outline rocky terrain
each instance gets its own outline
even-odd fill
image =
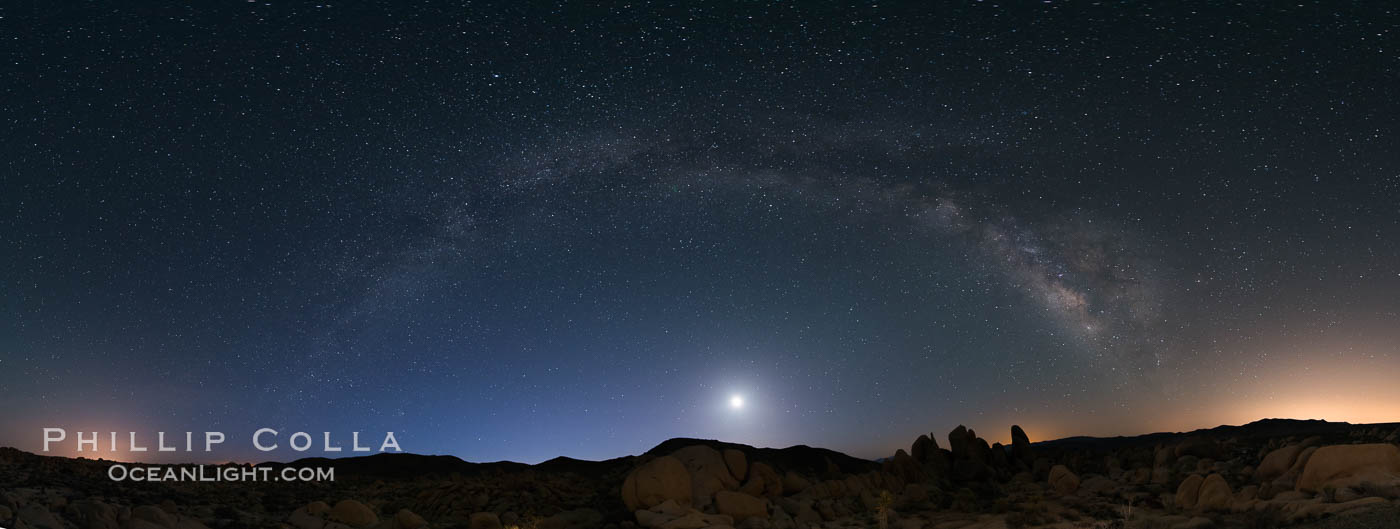
[[[15,529],[224,529],[249,528],[344,529],[470,528],[475,529],[698,529],[706,527],[744,529],[866,528],[927,529],[1048,527],[1067,528],[1125,528],[1400,527],[1400,424],[1355,425],[1317,421],[1265,420],[1242,426],[1124,438],[1073,438],[1034,443],[1023,429],[1012,425],[1010,446],[989,442],[962,426],[943,436],[925,435],[878,463],[808,446],[772,449],[696,439],[671,439],[641,455],[596,462],[559,458],[539,464],[469,463],[453,457],[386,454],[358,458],[298,460],[285,466],[335,466],[335,482],[285,483],[116,483],[105,476],[110,462],[39,456],[8,448],[0,450],[0,527]]]

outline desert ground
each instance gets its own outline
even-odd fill
[[[475,529],[698,529],[702,528],[777,529],[839,528],[976,529],[1036,527],[1173,529],[1294,527],[1307,528],[1400,527],[1400,424],[1357,425],[1319,421],[1265,420],[1242,426],[1117,438],[1072,438],[1032,443],[1028,433],[1011,426],[1011,445],[988,442],[962,426],[942,436],[924,435],[890,456],[875,462],[805,445],[773,450],[711,440],[671,439],[640,455],[597,462],[558,458],[536,465],[466,462],[454,457],[389,454],[331,460],[310,458],[284,464],[298,466],[327,465],[336,467],[335,482],[285,483],[116,483],[107,477],[108,461],[39,456],[10,448],[0,449],[0,527],[15,529],[226,529],[249,528],[348,529],[470,528]]]

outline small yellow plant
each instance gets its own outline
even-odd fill
[[[536,529],[540,520],[539,517],[532,515],[527,515],[521,524],[515,524],[509,525],[504,529]]]
[[[894,501],[894,496],[889,490],[883,490],[880,494],[877,505],[877,511],[876,513],[878,525],[880,529],[887,529],[889,514]]]

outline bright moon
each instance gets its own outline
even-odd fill
[[[742,396],[738,395],[732,395],[729,400],[730,407],[733,409],[741,409],[744,405],[744,400]]]

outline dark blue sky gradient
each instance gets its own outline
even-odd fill
[[[231,439],[214,459],[293,459],[294,453],[254,454],[247,436],[260,427],[317,433],[396,432],[405,451],[536,462],[558,455],[595,459],[638,453],[671,436],[694,436],[776,447],[804,443],[880,458],[922,433],[967,424],[996,441],[1018,422],[1036,439],[1081,434],[1118,435],[1290,416],[1360,421],[1400,420],[1383,376],[1400,374],[1396,295],[1400,290],[1396,10],[1377,4],[1228,7],[1196,2],[1162,7],[1054,3],[1006,7],[983,2],[918,12],[898,5],[636,8],[236,3],[161,8],[86,4],[36,11],[0,6],[5,64],[0,204],[0,443],[37,451],[42,426],[104,431],[225,431]],[[744,410],[728,409],[730,394],[745,395]]]

